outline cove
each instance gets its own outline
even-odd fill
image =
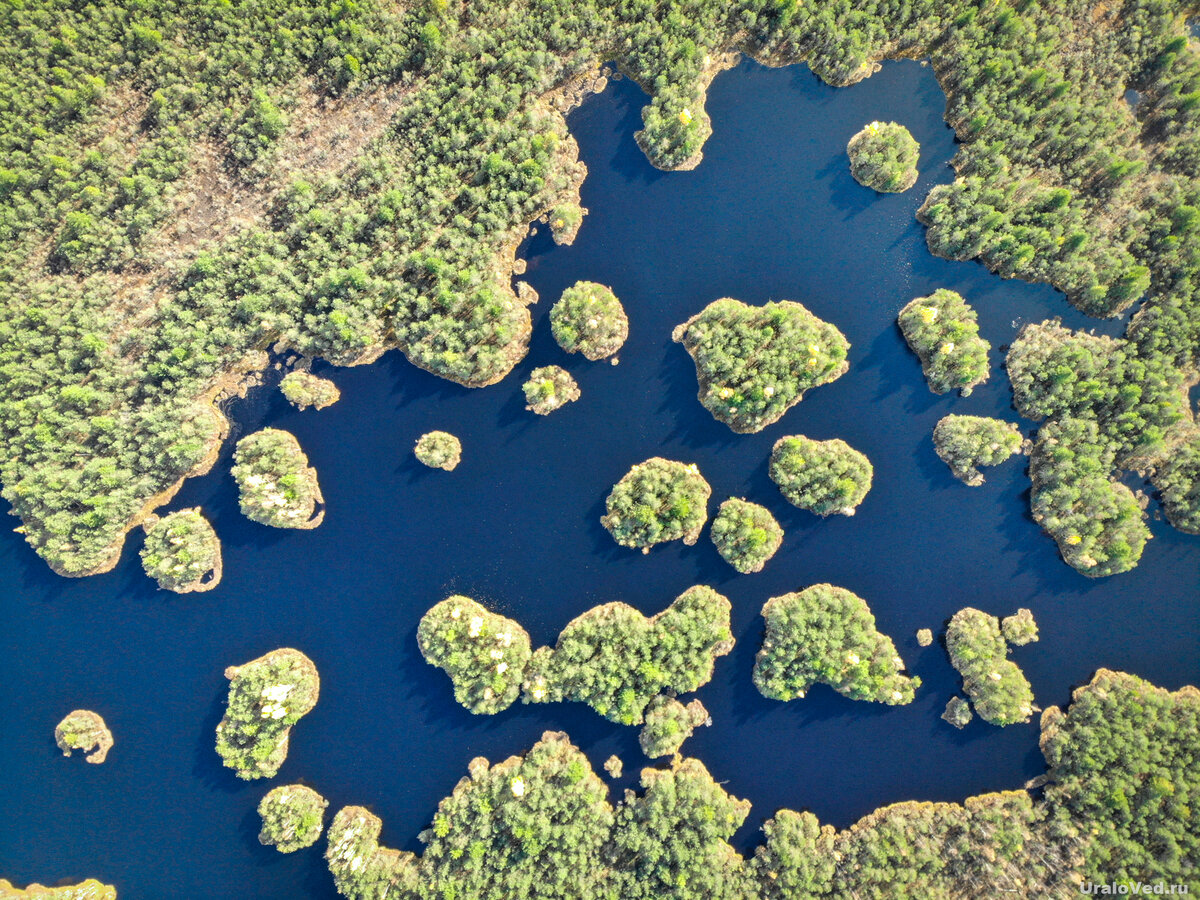
[[[626,79],[586,102],[570,119],[589,170],[582,201],[591,211],[573,247],[556,248],[543,227],[524,247],[528,280],[540,293],[530,354],[500,385],[473,391],[433,378],[391,353],[372,366],[331,372],[343,399],[325,411],[295,412],[269,384],[230,408],[236,436],[268,425],[294,432],[319,474],[329,513],[318,530],[287,534],[242,518],[228,469],[232,440],[212,474],[189,482],[169,508],[203,506],[224,543],[224,582],[208,595],[160,593],[140,569],[135,534],[113,573],[79,581],[55,577],[15,533],[0,537],[4,630],[0,652],[0,766],[0,872],[19,883],[91,876],[116,885],[123,897],[334,897],[318,846],[286,857],[258,844],[256,804],[272,785],[303,780],[339,807],[363,803],[384,819],[383,842],[408,849],[477,754],[496,760],[526,750],[545,729],[565,730],[598,768],[615,751],[626,763],[613,794],[634,783],[643,764],[635,729],[611,725],[582,705],[517,706],[496,717],[474,717],[454,703],[446,676],[422,662],[414,636],[421,613],[451,592],[465,593],[518,620],[544,644],[573,616],[603,601],[622,600],[652,614],[692,584],[707,583],[731,599],[736,647],[699,695],[715,720],[683,746],[754,810],[736,841],[744,851],[759,841],[758,825],[780,807],[808,810],[841,827],[880,805],[905,799],[956,800],[983,791],[1016,787],[1043,771],[1035,723],[1000,730],[976,720],[960,734],[937,718],[959,681],[939,644],[920,650],[914,636],[970,604],[1001,616],[1027,605],[1041,625],[1041,642],[1013,651],[1042,707],[1061,703],[1100,666],[1128,671],[1171,689],[1200,680],[1200,542],[1152,519],[1154,537],[1134,572],[1093,582],[1069,569],[1028,514],[1028,478],[1017,460],[989,472],[982,488],[964,488],[933,453],[932,425],[949,412],[1016,418],[1000,361],[1019,324],[1061,315],[1068,325],[1119,334],[1123,321],[1097,322],[1074,312],[1054,289],[999,279],[977,265],[932,258],[913,214],[932,185],[950,180],[954,138],[942,121],[945,99],[928,67],[895,61],[858,86],[833,90],[800,67],[770,70],[747,62],[715,79],[707,105],[715,126],[701,165],[690,173],[658,173],[633,143],[645,95]],[[758,435],[736,436],[699,406],[693,363],[669,335],[674,326],[720,297],[799,300],[851,340],[850,369]],[[861,594],[923,685],[910,707],[885,708],[849,701],[822,686],[790,705],[763,699],[749,680],[766,598],[827,580]],[[719,500],[736,495],[767,505],[787,531],[782,549],[760,575],[736,575],[708,541],[655,548],[648,556],[618,547],[598,523],[607,491],[633,464],[655,454],[698,464]],[[276,780],[243,783],[221,766],[212,744],[227,689],[221,670],[286,645],[306,652],[321,671],[321,701],[295,728],[288,758]],[[930,394],[894,323],[902,305],[941,286],[961,292],[975,307],[993,351],[992,378],[966,399]],[[787,504],[766,475],[771,444],[787,433],[845,440],[872,458],[876,483],[854,518],[822,521]],[[545,321],[553,299],[579,278],[611,284],[630,315],[630,337],[617,368],[561,353]],[[909,193],[880,198],[851,180],[843,148],[849,136],[874,118],[904,123],[922,145],[920,182]],[[63,759],[53,742],[54,723],[78,706],[101,712],[117,742],[103,766]],[[526,413],[519,386],[534,366],[561,364],[579,381],[583,399],[545,418]],[[410,455],[417,436],[438,428],[462,438],[463,462],[452,474],[427,470]]]

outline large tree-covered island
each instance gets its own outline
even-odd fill
[[[617,542],[623,546],[642,549],[645,553],[655,544],[680,539],[689,546],[697,541],[707,519],[707,504],[712,491],[696,465],[655,457],[634,466],[613,488],[606,500],[606,513],[600,521]]]
[[[849,370],[846,358],[850,345],[836,327],[818,318],[800,304],[792,301],[771,302],[761,307],[750,306],[735,299],[726,298],[715,301],[673,331],[672,338],[683,345],[695,361],[700,388],[699,400],[714,416],[738,433],[757,432],[779,419],[791,407],[800,401],[806,390],[835,380]]]
[[[790,503],[821,516],[836,514],[851,516],[870,490],[873,477],[873,467],[866,456],[839,439],[820,441],[798,435],[781,438],[773,447],[769,465],[769,475]]]

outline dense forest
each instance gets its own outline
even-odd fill
[[[962,141],[954,184],[935,188],[921,211],[932,250],[953,259],[977,258],[1003,275],[1051,282],[1090,314],[1115,315],[1146,295],[1127,330],[1086,379],[1059,379],[1058,367],[1021,372],[1032,393],[1059,393],[1071,417],[1099,426],[1086,452],[1101,472],[1078,488],[1075,506],[1106,502],[1105,487],[1122,467],[1152,471],[1172,504],[1172,521],[1195,527],[1197,465],[1168,463],[1171,448],[1196,445],[1182,388],[1195,379],[1200,343],[1200,60],[1183,27],[1195,3],[1164,0],[1034,2],[789,0],[458,3],[164,0],[99,5],[33,0],[0,8],[0,425],[3,490],[34,548],[59,572],[80,575],[114,566],[126,531],[168,499],[183,476],[205,470],[227,429],[215,401],[281,346],[346,365],[398,346],[415,364],[466,385],[485,385],[503,377],[526,351],[531,291],[511,282],[514,248],[531,221],[552,210],[567,228],[579,223],[578,185],[584,174],[562,113],[597,81],[597,66],[612,61],[650,93],[638,141],[660,168],[695,165],[711,126],[703,105],[707,83],[740,50],[774,65],[804,61],[831,84],[848,84],[872,74],[879,58],[928,55],[949,98],[947,117]],[[1099,569],[1116,572],[1136,560],[1119,547],[1121,559]],[[1140,92],[1136,108],[1120,101],[1128,87]]]
[[[1197,891],[1197,836],[1187,821],[1200,789],[1200,694],[1192,687],[1171,694],[1132,676],[1103,670],[1076,692],[1069,710],[1048,709],[1043,717],[1041,745],[1048,767],[1042,796],[1014,790],[969,798],[963,803],[901,803],[878,809],[842,832],[821,824],[811,813],[780,810],[762,827],[767,840],[746,860],[727,842],[749,813],[750,803],[728,795],[698,760],[677,758],[666,768],[643,769],[640,793],[631,791],[614,807],[588,759],[561,733],[547,732],[529,752],[494,765],[478,757],[419,837],[425,846],[420,855],[379,846],[382,821],[360,806],[339,811],[329,830],[326,858],[340,893],[354,900],[563,898],[685,900],[826,900],[860,898],[931,900],[1011,894],[1060,898],[1078,897],[1082,881],[1181,884]]]

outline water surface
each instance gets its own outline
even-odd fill
[[[454,704],[447,678],[421,660],[413,635],[421,613],[450,592],[466,593],[521,621],[537,642],[550,642],[569,619],[595,604],[618,599],[654,614],[690,585],[706,582],[731,598],[737,646],[699,695],[715,719],[685,745],[730,791],[755,805],[735,843],[752,848],[762,821],[780,807],[805,808],[842,827],[879,805],[906,799],[953,800],[984,791],[1017,787],[1043,770],[1035,723],[1001,729],[977,721],[960,733],[937,718],[959,683],[940,645],[917,648],[915,630],[934,628],[966,604],[1000,615],[1030,606],[1041,625],[1041,642],[1014,651],[1042,706],[1061,703],[1100,666],[1127,670],[1171,688],[1200,680],[1200,542],[1157,522],[1138,570],[1096,582],[1071,571],[1028,514],[1028,480],[1018,459],[990,472],[982,488],[961,486],[935,455],[929,434],[947,412],[1016,417],[999,361],[1020,324],[1060,314],[1069,325],[1119,333],[1123,323],[1087,321],[1050,288],[1002,280],[977,265],[933,259],[913,214],[932,185],[950,180],[954,138],[942,121],[944,100],[930,69],[898,61],[855,88],[829,89],[802,67],[770,70],[746,63],[716,79],[708,102],[715,132],[696,171],[664,174],[651,169],[632,140],[645,98],[628,80],[615,83],[571,116],[589,173],[582,200],[591,211],[574,247],[556,249],[543,228],[527,245],[528,279],[541,294],[530,355],[501,385],[474,392],[431,377],[390,353],[373,366],[333,372],[343,399],[329,410],[298,413],[267,387],[232,408],[239,434],[268,424],[295,432],[319,472],[329,514],[316,531],[277,532],[240,517],[227,452],[210,475],[188,483],[171,508],[202,504],[224,541],[225,581],[212,593],[180,597],[156,590],[139,568],[136,535],[112,574],[75,581],[54,577],[16,534],[0,535],[1,652],[0,873],[20,883],[92,876],[116,884],[124,898],[333,898],[318,846],[286,857],[257,844],[256,803],[272,785],[303,780],[340,806],[364,803],[384,818],[384,842],[409,849],[475,755],[497,760],[524,750],[547,729],[566,730],[597,767],[616,751],[632,784],[643,764],[634,729],[611,725],[582,705],[519,706],[495,717],[475,717]],[[693,365],[670,329],[721,296],[799,300],[847,334],[851,369],[758,435],[736,436],[699,406]],[[823,686],[790,705],[761,698],[749,680],[766,598],[828,580],[861,594],[924,685],[911,706],[890,709],[846,700]],[[633,464],[656,454],[698,464],[719,501],[737,495],[768,505],[788,532],[781,551],[760,575],[736,575],[708,542],[660,547],[647,556],[618,547],[598,523],[607,489]],[[227,686],[221,670],[283,645],[303,649],[322,673],[321,701],[294,729],[290,754],[276,779],[245,784],[221,767],[212,745]],[[960,291],[976,308],[996,366],[991,381],[966,399],[931,395],[894,322],[900,307],[940,286]],[[854,517],[822,521],[787,504],[766,476],[771,444],[787,433],[843,438],[873,459],[876,484]],[[628,309],[632,332],[616,367],[562,354],[545,321],[552,300],[578,278],[610,284]],[[880,197],[852,182],[843,151],[847,138],[872,119],[901,121],[922,144],[920,183],[905,195]],[[52,740],[55,723],[77,706],[101,712],[117,741],[102,767],[62,759]],[[519,386],[533,366],[561,363],[580,381],[583,399],[544,419],[525,412]],[[423,469],[410,455],[417,436],[436,427],[462,437],[464,462],[451,474]]]

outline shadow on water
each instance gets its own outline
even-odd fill
[[[1042,641],[1014,652],[1042,706],[1061,702],[1100,665],[1133,672],[1170,688],[1200,680],[1200,542],[1157,522],[1140,568],[1118,578],[1087,580],[1067,567],[1029,514],[1028,479],[1017,459],[989,470],[981,488],[960,486],[932,451],[936,420],[953,411],[1015,420],[1010,389],[1000,369],[968,399],[930,393],[894,322],[902,305],[941,286],[960,291],[975,307],[995,365],[1021,323],[1061,315],[1066,325],[1119,334],[1123,322],[1086,320],[1050,288],[1000,280],[981,266],[932,258],[914,214],[932,185],[949,181],[955,139],[942,120],[945,101],[929,69],[906,60],[849,89],[829,89],[803,67],[772,70],[746,63],[714,80],[707,103],[715,128],[697,170],[665,174],[650,167],[632,139],[646,95],[624,78],[570,115],[589,174],[581,195],[590,212],[573,246],[555,247],[544,226],[524,244],[526,279],[539,294],[529,355],[498,386],[473,391],[433,377],[391,351],[369,367],[313,370],[334,377],[343,399],[324,411],[294,411],[276,391],[277,372],[228,408],[238,436],[267,425],[294,432],[318,473],[329,511],[319,529],[285,533],[243,519],[230,473],[231,440],[210,475],[189,481],[169,508],[202,505],[224,543],[224,582],[209,594],[167,595],[142,576],[133,534],[115,572],[85,580],[54,577],[17,535],[0,536],[5,625],[0,641],[0,710],[7,737],[0,745],[0,808],[21,811],[0,820],[0,872],[19,881],[95,874],[133,898],[177,896],[178,885],[203,883],[211,897],[333,898],[318,847],[287,856],[255,846],[253,810],[268,785],[239,783],[212,749],[227,690],[222,669],[285,645],[306,651],[321,670],[321,701],[295,728],[277,783],[304,780],[339,807],[361,803],[384,819],[383,844],[418,851],[417,835],[477,755],[496,761],[525,750],[547,730],[565,730],[597,768],[614,752],[626,763],[614,800],[646,764],[634,729],[615,726],[580,704],[517,705],[494,717],[473,716],[454,702],[449,679],[421,659],[414,632],[423,612],[450,593],[465,593],[522,623],[537,644],[551,644],[566,622],[594,605],[618,599],[654,615],[692,584],[712,584],[730,600],[736,645],[698,695],[713,717],[683,748],[754,809],[734,844],[752,850],[762,821],[780,808],[806,809],[842,828],[878,806],[902,800],[955,800],[984,791],[1015,788],[1042,771],[1035,724],[1001,729],[976,721],[961,733],[937,719],[961,683],[940,645],[919,649],[914,638],[968,604],[1001,616],[1027,605],[1038,619]],[[852,345],[848,374],[811,392],[778,423],[755,435],[736,435],[698,404],[694,363],[669,334],[681,322],[724,295],[754,303],[793,298],[843,331]],[[911,705],[896,708],[850,701],[821,686],[790,704],[763,699],[750,679],[763,628],[759,612],[766,599],[828,580],[859,593],[923,685]],[[714,490],[709,514],[729,495],[764,504],[786,529],[782,548],[761,573],[740,576],[719,557],[706,532],[695,546],[661,545],[646,555],[616,545],[599,521],[609,489],[633,465],[655,455],[696,463]],[[872,459],[874,486],[854,517],[819,518],[788,504],[767,475],[772,444],[787,433],[842,439]],[[585,278],[613,286],[631,320],[617,367],[562,353],[550,333],[547,311],[568,285]],[[845,142],[873,119],[902,121],[922,145],[921,180],[911,192],[879,198],[849,177]],[[67,709],[102,708],[118,740],[109,763],[81,773],[46,751],[47,734]],[[562,364],[579,382],[583,398],[545,418],[525,414],[520,385],[534,366]],[[411,455],[417,437],[438,428],[462,439],[464,460],[452,474],[425,469]]]

